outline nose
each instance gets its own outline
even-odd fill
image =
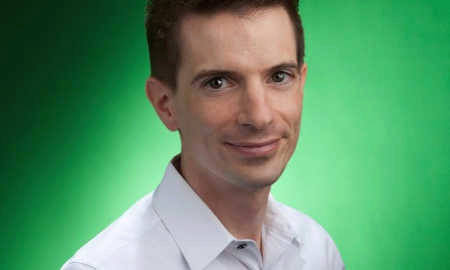
[[[240,109],[239,113],[238,118],[239,125],[255,130],[262,130],[266,128],[273,122],[273,114],[269,98],[267,92],[262,85],[254,82],[251,86],[250,83],[242,92],[240,103]]]

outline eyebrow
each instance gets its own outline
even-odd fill
[[[282,63],[273,67],[272,67],[268,69],[268,73],[272,73],[279,70],[288,69],[294,69],[298,71],[299,71],[299,65],[295,62],[289,62],[285,63]]]
[[[206,69],[198,72],[193,79],[191,83],[191,85],[193,85],[201,79],[207,77],[223,76],[224,77],[236,78],[243,77],[238,73],[230,70],[220,69]],[[287,63],[282,63],[272,67],[268,68],[264,73],[270,73],[274,72],[278,70],[287,69],[292,69],[299,70],[299,65],[295,62],[285,62]]]

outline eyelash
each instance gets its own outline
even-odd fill
[[[275,72],[270,76],[271,80],[275,74],[280,73],[286,75],[285,79],[281,82],[274,82],[277,84],[283,84],[287,83],[286,80],[295,78],[295,75],[292,74],[286,71],[280,70]]]
[[[209,85],[212,81],[216,79],[220,79],[226,82],[224,83],[227,84],[232,84],[230,79],[225,76],[215,76],[210,78],[209,78],[202,82],[201,85],[202,88],[208,88],[210,90],[214,91],[218,91],[224,88],[224,87],[217,88],[217,89],[210,87],[210,85]]]
[[[224,88],[225,87],[216,88],[218,89],[210,87],[209,85],[212,81],[216,79],[220,79],[225,81],[225,83],[231,84],[231,79],[230,79],[225,76],[215,76],[205,80],[201,83],[201,87],[204,88],[209,88],[209,90],[216,91],[218,91]],[[280,73],[281,73],[287,76],[282,82],[275,82],[275,84],[280,85],[281,85],[288,83],[286,82],[287,80],[295,78],[295,75],[289,72],[281,70],[275,72],[270,75],[270,79],[272,79],[275,74]]]

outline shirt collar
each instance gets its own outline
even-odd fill
[[[179,247],[190,267],[190,269],[197,270],[203,269],[221,253],[232,242],[236,240],[227,230],[220,221],[183,178],[172,163],[178,158],[176,156],[167,167],[162,181],[154,193],[152,203],[154,209]],[[270,193],[263,228],[263,241],[264,249],[274,255],[281,255],[284,248],[291,244],[299,245],[301,243],[298,237],[299,233],[297,229],[298,225],[285,209],[287,207],[276,201]],[[278,249],[269,248],[276,241]],[[279,257],[277,256],[270,256],[273,258]]]
[[[171,162],[167,167],[165,174],[161,183],[155,191],[152,203],[155,210],[179,247],[190,267],[190,269],[197,270],[203,269],[221,253],[234,239],[213,213],[196,193],[192,189],[178,172]]]
[[[284,205],[277,201],[270,192],[268,199],[268,203],[266,211],[266,215],[264,220],[264,224],[265,228],[274,231],[281,238],[288,242],[292,242],[293,239],[301,243],[301,239],[298,238],[300,233],[298,229],[299,225],[296,219],[291,215],[292,211],[288,206]]]
[[[295,210],[275,200],[275,198],[269,193],[268,204],[266,210],[266,214],[263,226],[263,240],[264,258],[263,256],[264,265],[269,266],[278,261],[287,249],[293,245],[296,248],[300,250],[303,245],[299,228],[300,223],[295,214]]]

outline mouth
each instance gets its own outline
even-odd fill
[[[278,138],[276,139],[272,139],[263,141],[253,142],[238,141],[236,142],[226,142],[225,145],[234,152],[246,157],[263,157],[272,154],[276,151],[279,146],[280,139]]]

